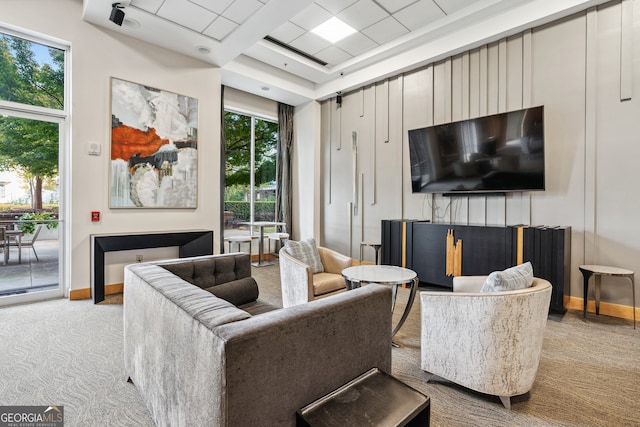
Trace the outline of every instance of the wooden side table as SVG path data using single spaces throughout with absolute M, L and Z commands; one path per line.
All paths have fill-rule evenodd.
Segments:
M 582 265 L 578 267 L 583 276 L 584 282 L 584 319 L 586 319 L 588 296 L 588 287 L 589 279 L 592 275 L 595 276 L 595 291 L 596 315 L 599 315 L 601 276 L 605 276 L 622 277 L 626 278 L 630 281 L 632 289 L 633 307 L 633 321 L 634 329 L 636 329 L 635 300 L 635 295 L 634 272 L 630 270 L 614 267 L 599 265 Z

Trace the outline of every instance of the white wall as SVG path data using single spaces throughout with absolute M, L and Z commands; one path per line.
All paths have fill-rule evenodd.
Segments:
M 572 251 L 571 284 L 565 293 L 582 299 L 582 279 L 577 266 L 586 263 L 600 263 L 640 271 L 640 227 L 634 217 L 640 205 L 635 175 L 640 149 L 637 139 L 640 129 L 640 94 L 640 0 L 627 0 L 633 7 L 633 19 L 629 31 L 634 43 L 629 62 L 621 61 L 621 2 L 615 2 L 460 54 L 344 95 L 338 108 L 335 98 L 322 104 L 322 198 L 321 235 L 328 246 L 357 257 L 361 240 L 380 239 L 380 218 L 424 219 L 442 223 L 493 225 L 559 225 L 572 227 Z M 445 198 L 439 195 L 412 194 L 407 143 L 407 130 L 440 123 L 518 109 L 538 105 L 545 105 L 546 187 L 545 192 L 515 193 L 504 196 Z M 631 306 L 631 291 L 626 283 L 604 278 L 602 301 Z M 620 101 L 621 71 L 630 73 L 634 89 L 632 100 Z M 351 133 L 358 132 L 357 170 L 358 194 L 354 201 Z M 360 209 L 349 214 L 347 206 L 355 201 Z M 373 260 L 373 254 L 367 253 L 366 259 Z
M 292 167 L 292 192 L 294 196 L 292 202 L 292 223 L 291 238 L 296 240 L 318 236 L 319 222 L 314 220 L 320 217 L 320 190 L 321 186 L 320 173 L 320 104 L 314 100 L 306 104 L 297 106 L 294 113 L 294 137 Z
M 199 229 L 213 229 L 217 241 L 219 236 L 220 212 L 219 176 L 220 70 L 210 65 L 91 25 L 82 20 L 82 2 L 78 0 L 3 0 L 0 20 L 11 25 L 67 41 L 71 47 L 71 178 L 70 235 L 71 271 L 66 284 L 70 290 L 90 287 L 90 234 Z M 199 174 L 198 209 L 179 210 L 167 209 L 109 209 L 108 193 L 109 179 L 110 106 L 110 77 L 115 77 L 194 97 L 199 100 Z M 121 267 L 107 269 L 107 283 L 122 282 Z M 87 156 L 86 145 L 89 141 L 102 144 L 102 156 Z M 90 211 L 102 212 L 102 220 L 97 224 L 90 221 Z

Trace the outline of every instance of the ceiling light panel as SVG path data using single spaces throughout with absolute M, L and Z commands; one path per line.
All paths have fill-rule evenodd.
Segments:
M 230 20 L 220 16 L 210 25 L 203 31 L 203 34 L 219 41 L 222 40 L 240 25 Z
M 200 6 L 217 14 L 222 14 L 233 2 L 233 0 L 189 0 L 192 2 Z
M 378 5 L 382 7 L 388 12 L 392 14 L 410 5 L 415 3 L 420 0 L 374 0 Z M 427 0 L 430 2 L 432 0 Z
M 410 31 L 392 17 L 389 17 L 361 31 L 377 43 L 381 45 L 406 34 Z
M 352 27 L 335 17 L 332 17 L 327 21 L 314 28 L 311 32 L 327 40 L 332 43 L 334 43 L 356 32 L 356 30 Z
M 387 12 L 371 0 L 359 0 L 348 8 L 338 14 L 338 18 L 360 31 L 389 16 Z
M 296 25 L 288 21 L 282 25 L 275 30 L 270 34 L 271 37 L 284 43 L 290 43 L 295 39 L 299 37 L 307 31 Z
M 336 15 L 358 0 L 317 0 L 315 3 L 335 15 Z
M 256 0 L 237 0 L 227 8 L 221 15 L 230 20 L 240 24 L 244 22 L 247 18 L 253 14 L 260 8 L 264 6 L 262 3 Z
M 398 12 L 393 15 L 398 21 L 410 30 L 414 31 L 437 20 L 446 16 L 439 7 L 430 0 L 421 0 Z
M 166 0 L 156 15 L 198 32 L 202 32 L 208 25 L 218 17 L 218 15 L 189 1 L 183 0 Z
M 332 17 L 331 13 L 314 3 L 289 20 L 293 23 L 309 31 L 328 20 Z

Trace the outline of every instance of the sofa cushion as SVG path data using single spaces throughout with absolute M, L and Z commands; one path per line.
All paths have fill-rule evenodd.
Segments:
M 215 285 L 204 289 L 214 295 L 231 303 L 236 306 L 238 306 L 252 302 L 258 299 L 259 292 L 257 284 L 253 277 L 248 277 L 217 285 Z
M 528 262 L 500 271 L 495 271 L 488 275 L 486 280 L 480 291 L 482 292 L 496 292 L 522 289 L 530 287 L 533 282 L 533 270 L 530 262 Z
M 251 277 L 251 266 L 249 254 L 238 254 L 234 256 L 224 256 L 192 261 L 183 261 L 170 264 L 161 264 L 162 267 L 184 280 L 205 289 L 213 286 L 248 277 Z
M 313 274 L 322 273 L 324 270 L 314 237 L 300 241 L 296 241 L 288 240 L 285 246 L 285 248 L 290 255 L 302 262 L 310 266 Z

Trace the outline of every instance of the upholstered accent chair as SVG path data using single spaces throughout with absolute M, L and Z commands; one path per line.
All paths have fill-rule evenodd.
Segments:
M 505 408 L 510 409 L 511 402 L 510 398 L 530 391 L 534 382 L 541 357 L 543 338 L 550 302 L 552 288 L 548 281 L 534 276 L 532 286 L 523 289 L 493 292 L 480 292 L 487 276 L 454 276 L 453 292 L 424 291 L 420 293 L 421 303 L 421 368 L 428 373 L 427 382 L 434 375 L 478 392 L 499 396 Z
M 353 265 L 352 258 L 330 249 L 321 246 L 317 247 L 324 272 L 313 273 L 311 266 L 292 256 L 284 246 L 279 252 L 279 259 L 283 306 L 287 307 L 306 303 L 313 300 L 335 294 L 346 290 L 346 282 L 341 273 L 343 269 Z

